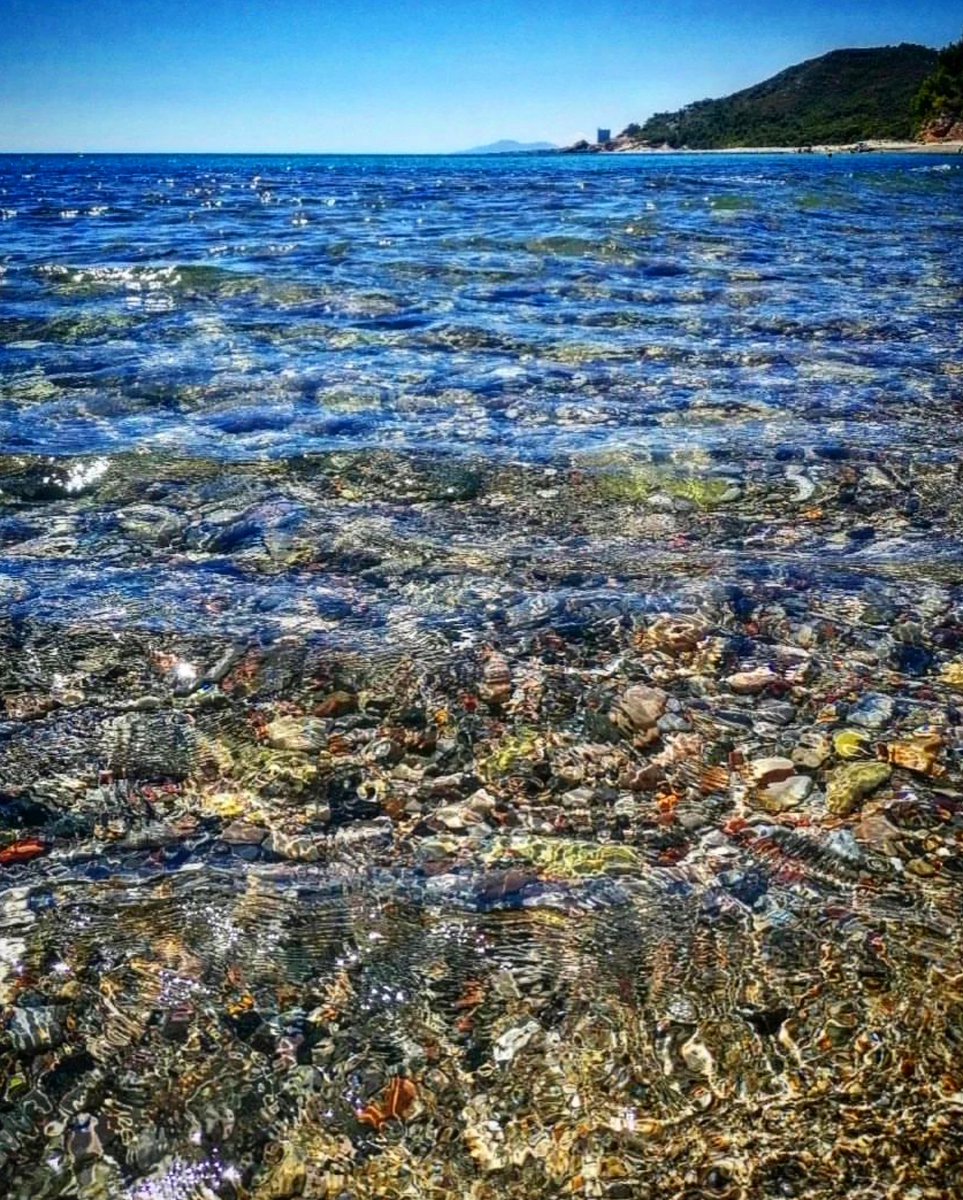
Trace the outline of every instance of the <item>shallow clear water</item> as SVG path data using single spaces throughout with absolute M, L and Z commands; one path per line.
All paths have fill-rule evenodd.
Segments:
M 846 158 L 517 159 L 5 158 L 2 165 L 6 386 L 2 433 L 8 448 L 39 453 L 187 452 L 221 459 L 274 458 L 340 447 L 450 448 L 524 459 L 638 445 L 640 430 L 646 450 L 703 447 L 735 457 L 747 436 L 767 447 L 802 436 L 841 436 L 858 423 L 860 444 L 887 444 L 893 423 L 948 398 L 944 359 L 958 347 L 960 164 L 917 159 Z
M 938 1196 L 963 1188 L 960 951 L 963 808 L 959 764 L 963 652 L 960 472 L 963 167 L 939 156 L 668 156 L 629 158 L 0 157 L 0 1001 L 3 1005 L 0 1166 L 5 1194 L 28 1197 L 538 1196 Z

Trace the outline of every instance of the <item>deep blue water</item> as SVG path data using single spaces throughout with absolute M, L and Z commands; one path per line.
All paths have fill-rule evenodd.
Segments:
M 738 456 L 747 440 L 767 454 L 782 444 L 838 437 L 863 446 L 887 444 L 899 420 L 903 438 L 933 449 L 923 423 L 950 398 L 946 363 L 959 351 L 959 308 L 963 274 L 963 171 L 958 160 L 926 156 L 670 156 L 630 158 L 0 157 L 0 337 L 4 351 L 0 443 L 8 451 L 52 454 L 187 453 L 218 458 L 278 457 L 341 446 L 446 447 L 524 459 L 625 446 L 719 448 Z

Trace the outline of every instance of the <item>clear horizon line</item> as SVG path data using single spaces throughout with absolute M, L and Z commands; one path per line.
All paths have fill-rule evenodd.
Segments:
M 147 156 L 151 155 L 234 156 L 338 157 L 345 156 L 386 157 L 401 155 L 415 157 L 434 157 L 473 154 L 474 148 L 447 150 L 279 150 L 175 150 L 171 149 L 155 150 L 150 149 L 138 150 L 62 150 L 0 149 L 0 156 L 18 156 L 22 155 L 43 156 Z M 489 152 L 490 156 L 496 157 L 500 154 L 523 153 L 548 153 L 562 149 L 560 145 L 533 150 Z

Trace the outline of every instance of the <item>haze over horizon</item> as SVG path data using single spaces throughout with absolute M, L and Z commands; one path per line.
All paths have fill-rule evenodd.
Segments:
M 185 0 L 57 0 L 0 0 L 0 152 L 446 152 L 501 140 L 570 142 L 602 125 L 616 130 L 662 110 L 747 87 L 801 60 L 838 48 L 914 42 L 940 47 L 960 35 L 961 12 L 952 0 L 884 0 L 843 5 L 815 0 L 803 18 L 758 0 L 736 6 L 713 0 L 659 0 L 643 5 L 603 0 L 591 6 L 566 0 L 549 0 L 537 13 L 521 0 L 417 0 L 401 10 L 378 0 L 359 0 L 343 6 L 299 0 L 210 0 L 201 8 Z

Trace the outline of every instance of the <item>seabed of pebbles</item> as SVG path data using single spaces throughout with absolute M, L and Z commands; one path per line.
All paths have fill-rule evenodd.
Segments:
M 942 1198 L 963 1193 L 963 1044 L 961 719 L 963 652 L 957 473 L 954 460 L 836 450 L 785 467 L 777 458 L 718 472 L 710 462 L 577 455 L 547 467 L 381 452 L 326 454 L 267 466 L 121 456 L 100 464 L 8 457 L 0 463 L 7 614 L 0 626 L 0 1005 L 0 1190 L 9 1197 L 149 1200 L 329 1198 L 685 1197 Z M 85 587 L 57 583 L 56 563 L 86 563 Z
M 958 160 L 892 156 L 373 157 L 0 156 L 0 1198 L 16 1200 L 942 1200 L 963 1197 L 963 553 L 962 176 Z

